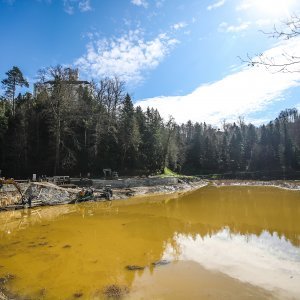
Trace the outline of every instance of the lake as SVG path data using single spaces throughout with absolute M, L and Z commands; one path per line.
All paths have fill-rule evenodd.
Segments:
M 108 202 L 93 202 L 0 213 L 0 284 L 13 293 L 32 299 L 104 299 L 110 296 L 121 296 L 125 299 L 300 299 L 300 192 L 284 190 L 271 187 L 207 187 L 184 194 L 155 195 Z

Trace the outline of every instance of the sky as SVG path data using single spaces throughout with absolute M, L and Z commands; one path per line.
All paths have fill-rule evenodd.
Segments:
M 248 67 L 243 61 L 248 55 L 252 57 L 262 53 L 267 56 L 283 60 L 283 53 L 296 56 L 300 51 L 300 37 L 285 41 L 268 37 L 264 32 L 271 32 L 275 26 L 282 28 L 283 22 L 300 13 L 300 1 L 293 0 L 90 0 L 0 0 L 0 79 L 5 78 L 5 73 L 14 66 L 18 66 L 29 81 L 31 91 L 39 69 L 59 64 L 79 68 L 81 80 L 94 80 L 99 82 L 102 78 L 116 75 L 126 82 L 126 87 L 134 103 L 145 109 L 149 106 L 158 109 L 166 121 L 171 114 L 179 123 L 191 120 L 195 122 L 205 122 L 218 126 L 225 120 L 231 122 L 242 116 L 246 122 L 261 124 L 275 118 L 282 109 L 296 107 L 300 109 L 300 72 L 282 73 L 260 67 Z

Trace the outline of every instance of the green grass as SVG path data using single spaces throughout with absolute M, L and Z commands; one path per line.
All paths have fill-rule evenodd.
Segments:
M 176 173 L 169 169 L 170 168 L 165 167 L 163 171 L 163 174 L 161 175 L 171 176 L 176 177 L 180 176 L 180 175 Z
M 176 173 L 177 172 L 174 172 L 168 168 L 166 167 L 165 167 L 162 174 L 159 175 L 159 177 L 171 177 L 186 178 L 194 178 L 194 176 L 188 176 Z

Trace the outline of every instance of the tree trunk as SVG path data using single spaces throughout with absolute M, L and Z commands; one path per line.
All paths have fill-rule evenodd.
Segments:
M 12 102 L 12 107 L 13 105 L 12 111 L 14 117 L 15 115 L 15 96 L 16 84 L 16 80 L 14 79 L 13 85 L 13 89 Z
M 124 170 L 125 164 L 125 159 L 127 152 L 127 147 L 125 147 L 123 153 L 121 161 L 121 169 Z
M 172 132 L 171 131 L 170 129 L 168 136 L 165 148 L 164 155 L 163 168 L 167 167 L 167 161 L 169 149 L 169 145 Z
M 54 172 L 54 176 L 57 175 L 57 171 L 59 170 L 60 152 L 61 133 L 61 121 L 59 118 L 57 123 L 56 130 L 56 135 L 55 152 L 55 157 Z

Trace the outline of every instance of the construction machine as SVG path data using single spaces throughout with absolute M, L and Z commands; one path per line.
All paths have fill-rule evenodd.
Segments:
M 83 189 L 78 193 L 77 197 L 78 198 L 70 203 L 73 203 L 82 202 L 86 201 L 95 200 L 99 198 L 105 198 L 105 199 L 110 201 L 113 195 L 113 192 L 111 188 L 111 185 L 107 185 L 101 190 L 97 190 L 97 194 L 95 196 L 94 194 L 94 190 L 91 188 L 87 189 Z

